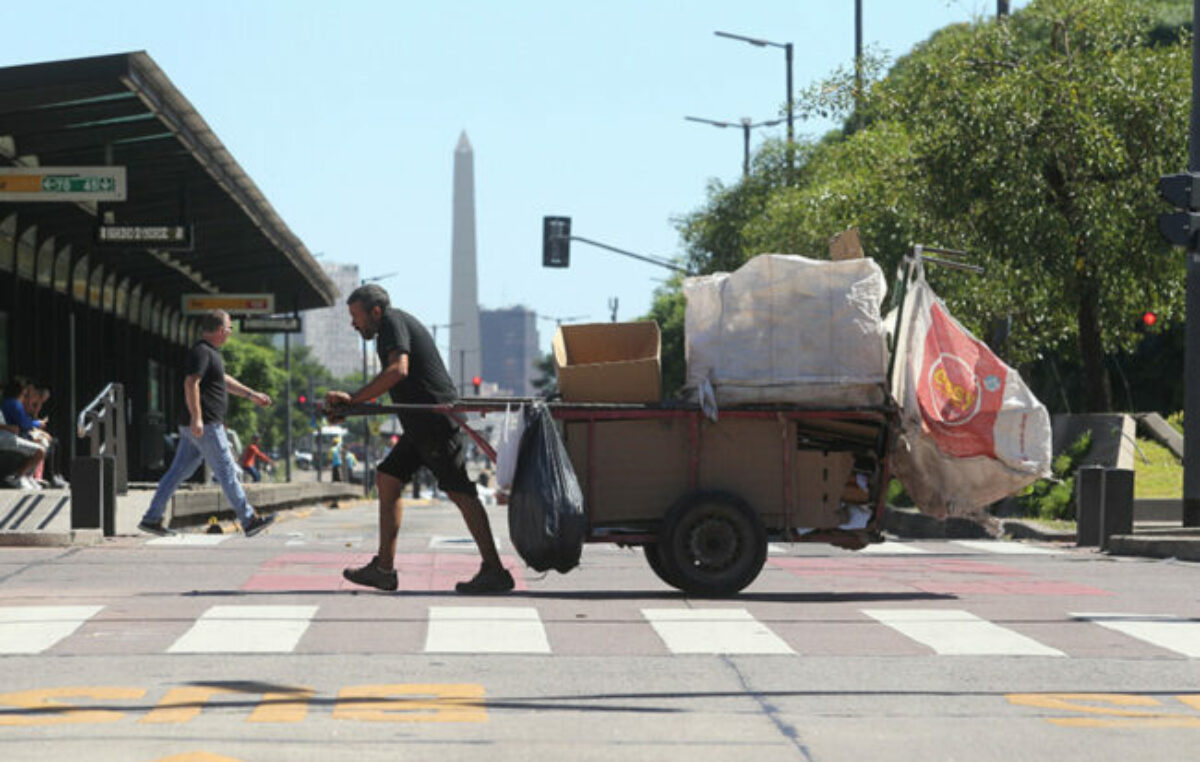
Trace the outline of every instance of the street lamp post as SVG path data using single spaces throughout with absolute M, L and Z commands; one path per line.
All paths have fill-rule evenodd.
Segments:
M 721 31 L 714 31 L 716 36 L 742 41 L 758 47 L 773 47 L 785 49 L 786 67 L 786 87 L 787 153 L 789 177 L 793 169 L 794 149 L 794 143 L 793 64 L 793 43 L 779 43 L 757 38 L 753 38 Z
M 744 146 L 743 177 L 748 179 L 750 172 L 750 131 L 755 128 L 778 125 L 785 120 L 779 119 L 753 123 L 751 119 L 747 117 L 742 118 L 739 123 L 726 122 L 691 116 L 686 116 L 685 120 L 708 124 L 720 128 L 739 127 L 743 130 Z
M 362 433 L 364 449 L 364 470 L 363 474 L 364 496 L 370 496 L 370 476 L 371 466 L 369 416 L 363 416 L 362 423 Z M 362 383 L 364 387 L 368 383 L 367 340 L 362 338 Z M 395 272 L 382 275 L 361 279 L 360 285 L 381 281 L 399 274 Z

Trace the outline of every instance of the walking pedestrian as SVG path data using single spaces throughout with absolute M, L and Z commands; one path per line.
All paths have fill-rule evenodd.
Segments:
M 513 576 L 502 565 L 491 531 L 489 520 L 465 467 L 463 434 L 446 415 L 427 411 L 411 410 L 398 414 L 404 432 L 376 469 L 376 481 L 379 497 L 379 542 L 377 555 L 365 566 L 345 569 L 342 576 L 353 583 L 385 590 L 397 590 L 398 580 L 394 565 L 397 537 L 402 519 L 402 490 L 420 466 L 427 466 L 452 502 L 458 507 L 483 559 L 479 572 L 471 579 L 457 583 L 456 592 L 467 594 L 502 593 L 514 588 Z M 433 404 L 455 402 L 457 393 L 429 331 L 412 315 L 392 307 L 386 290 L 374 283 L 361 286 L 350 294 L 347 303 L 353 326 L 365 340 L 375 339 L 381 370 L 372 380 L 356 392 L 328 391 L 325 402 L 331 417 L 336 418 L 338 406 L 364 402 L 389 392 L 394 403 Z
M 246 536 L 255 536 L 274 521 L 274 515 L 259 516 L 248 503 L 242 486 L 238 479 L 224 424 L 229 393 L 244 397 L 263 407 L 269 406 L 273 400 L 266 394 L 252 389 L 226 373 L 220 350 L 232 333 L 231 318 L 223 310 L 211 310 L 200 317 L 201 339 L 189 351 L 185 366 L 183 388 L 186 405 L 179 428 L 179 441 L 173 461 L 159 483 L 149 507 L 138 526 L 141 531 L 161 536 L 176 534 L 163 523 L 167 502 L 182 482 L 193 474 L 203 461 L 209 465 L 234 511 Z

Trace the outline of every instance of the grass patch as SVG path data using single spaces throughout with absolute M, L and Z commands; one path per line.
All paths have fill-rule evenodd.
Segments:
M 1183 490 L 1183 466 L 1169 449 L 1151 440 L 1138 438 L 1137 443 L 1141 452 L 1134 451 L 1135 484 L 1135 498 L 1140 499 L 1171 498 L 1181 498 Z

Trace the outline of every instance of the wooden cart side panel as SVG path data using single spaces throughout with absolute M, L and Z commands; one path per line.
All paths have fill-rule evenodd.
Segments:
M 673 502 L 688 490 L 689 422 L 685 419 L 666 418 L 634 421 L 596 421 L 594 432 L 595 450 L 590 470 L 588 466 L 588 422 L 565 422 L 564 438 L 568 454 L 585 497 L 592 527 L 627 521 L 661 519 Z M 595 485 L 588 485 L 589 471 L 595 480 Z
M 854 464 L 854 455 L 849 452 L 831 452 L 802 450 L 792 454 L 796 466 L 793 471 L 793 494 L 797 495 L 795 511 L 789 522 L 789 528 L 816 529 L 827 529 L 834 528 L 845 522 L 847 517 L 841 512 L 842 498 Z

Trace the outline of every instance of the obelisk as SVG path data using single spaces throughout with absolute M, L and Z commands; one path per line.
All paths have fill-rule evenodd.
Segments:
M 450 324 L 450 375 L 461 396 L 474 395 L 472 379 L 480 374 L 481 358 L 476 258 L 476 239 L 473 170 L 473 151 L 465 131 L 460 136 L 454 155 L 451 298 Z

